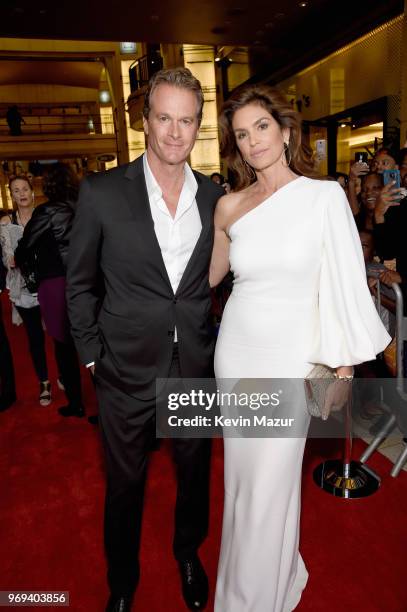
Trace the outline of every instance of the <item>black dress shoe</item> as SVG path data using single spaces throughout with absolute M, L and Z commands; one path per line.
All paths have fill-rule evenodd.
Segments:
M 99 419 L 98 415 L 90 415 L 87 420 L 88 420 L 89 424 L 97 426 L 99 423 Z
M 190 610 L 201 610 L 205 608 L 208 598 L 208 578 L 198 556 L 194 556 L 193 558 L 179 562 L 179 567 L 181 576 L 183 597 L 187 606 Z
M 111 595 L 109 598 L 106 609 L 106 612 L 131 612 L 132 597 L 123 596 L 117 596 Z
M 75 416 L 73 417 L 83 418 L 85 415 L 85 411 L 83 407 L 81 406 L 73 406 L 68 404 L 67 406 L 63 406 L 58 409 L 58 412 L 61 416 L 66 417 L 70 417 Z

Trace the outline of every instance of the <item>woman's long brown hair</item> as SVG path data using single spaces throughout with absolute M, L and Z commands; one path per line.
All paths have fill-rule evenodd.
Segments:
M 248 186 L 256 179 L 252 168 L 244 161 L 238 148 L 232 125 L 233 117 L 236 111 L 250 104 L 258 104 L 267 110 L 277 122 L 281 129 L 289 128 L 290 134 L 287 153 L 290 169 L 297 174 L 314 178 L 320 178 L 315 169 L 311 150 L 303 141 L 300 115 L 293 108 L 282 93 L 268 85 L 244 85 L 235 90 L 223 105 L 219 119 L 221 141 L 220 145 L 222 158 L 225 158 L 234 178 L 235 190 L 239 191 Z

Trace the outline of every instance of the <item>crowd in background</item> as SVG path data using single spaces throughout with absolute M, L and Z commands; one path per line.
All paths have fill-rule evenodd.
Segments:
M 80 366 L 70 332 L 65 299 L 65 275 L 70 232 L 74 215 L 79 186 L 78 174 L 65 163 L 51 164 L 42 179 L 45 202 L 35 207 L 32 177 L 23 173 L 9 178 L 9 187 L 13 204 L 13 210 L 4 211 L 0 219 L 0 291 L 7 289 L 12 308 L 13 324 L 23 324 L 26 334 L 32 363 L 39 385 L 38 402 L 47 407 L 52 401 L 52 384 L 49 378 L 45 340 L 45 332 L 52 338 L 55 358 L 59 375 L 56 384 L 66 393 L 67 403 L 58 409 L 59 415 L 81 417 L 86 414 L 82 399 Z M 379 149 L 370 157 L 351 164 L 349 174 L 339 173 L 334 177 L 343 187 L 347 195 L 360 235 L 372 298 L 377 301 L 378 278 L 381 284 L 380 315 L 390 333 L 394 335 L 395 304 L 392 283 L 398 283 L 406 296 L 407 268 L 406 248 L 403 233 L 407 218 L 407 149 L 396 151 L 384 147 Z M 0 412 L 13 405 L 17 396 L 11 353 L 0 309 Z M 395 375 L 394 342 L 386 352 L 385 358 L 359 368 L 360 375 Z M 234 279 L 229 275 L 223 284 L 213 292 L 214 318 L 214 334 Z M 211 179 L 224 187 L 226 194 L 233 188 L 233 177 L 227 180 L 219 173 L 212 173 Z

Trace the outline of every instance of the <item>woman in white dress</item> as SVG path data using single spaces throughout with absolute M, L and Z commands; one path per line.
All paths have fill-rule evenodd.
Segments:
M 225 103 L 220 117 L 222 154 L 237 177 L 237 190 L 219 200 L 215 216 L 215 241 L 211 270 L 211 285 L 217 285 L 231 268 L 234 273 L 234 286 L 223 316 L 215 356 L 215 371 L 217 379 L 246 378 L 304 378 L 317 363 L 333 367 L 338 377 L 352 377 L 354 364 L 373 359 L 391 341 L 376 312 L 367 286 L 360 240 L 344 191 L 335 181 L 315 180 L 310 153 L 301 140 L 300 118 L 283 96 L 267 86 L 246 86 L 236 91 Z M 300 491 L 304 438 L 229 438 L 224 438 L 225 456 L 225 501 L 222 539 L 214 612 L 289 612 L 297 606 L 309 576 L 298 550 L 299 538 Z M 338 399 L 334 393 L 328 410 Z

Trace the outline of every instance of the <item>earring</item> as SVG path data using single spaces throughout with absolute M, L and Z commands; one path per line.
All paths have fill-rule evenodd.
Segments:
M 284 148 L 283 150 L 286 162 L 286 164 L 282 163 L 288 167 L 289 167 L 291 163 L 292 159 L 291 150 L 290 152 L 289 146 L 287 142 L 284 142 Z
M 251 180 L 255 179 L 256 178 L 256 174 L 252 167 L 251 167 L 245 159 L 243 159 L 243 161 L 245 165 L 249 176 L 247 177 Z

